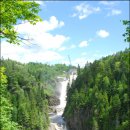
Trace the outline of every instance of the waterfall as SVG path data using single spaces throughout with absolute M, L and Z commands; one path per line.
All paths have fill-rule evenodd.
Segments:
M 51 125 L 49 129 L 50 130 L 67 130 L 65 121 L 64 120 L 62 116 L 62 115 L 64 111 L 64 109 L 66 105 L 66 101 L 67 89 L 67 85 L 70 81 L 71 84 L 73 79 L 75 80 L 77 76 L 78 75 L 70 75 L 70 78 L 68 79 L 61 77 L 62 79 L 60 82 L 60 89 L 59 87 L 60 91 L 60 95 L 59 100 L 60 98 L 60 104 L 57 106 L 55 106 L 56 113 L 55 113 L 51 116 L 50 117 L 51 121 Z
M 56 108 L 60 110 L 60 113 L 58 112 L 57 114 L 61 114 L 62 115 L 65 107 L 66 105 L 66 98 L 67 88 L 68 80 L 64 80 L 66 81 L 62 81 L 61 84 L 60 97 L 59 96 L 60 101 L 60 105 L 56 106 L 58 107 Z

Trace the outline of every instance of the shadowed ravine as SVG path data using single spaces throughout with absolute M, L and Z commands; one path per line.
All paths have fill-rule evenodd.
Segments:
M 75 80 L 76 76 L 77 75 L 70 75 L 70 79 L 62 78 L 62 80 L 60 82 L 60 88 L 59 86 L 60 90 L 60 98 L 59 96 L 60 101 L 60 105 L 56 106 L 54 106 L 55 112 L 50 113 L 50 117 L 51 123 L 49 129 L 50 130 L 68 130 L 66 124 L 64 120 L 64 116 L 63 118 L 62 115 L 64 111 L 64 109 L 66 105 L 66 99 L 67 89 L 67 85 L 70 81 L 70 84 L 74 78 Z

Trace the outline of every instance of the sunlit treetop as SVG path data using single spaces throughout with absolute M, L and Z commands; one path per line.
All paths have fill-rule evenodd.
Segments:
M 8 0 L 10 1 L 5 0 L 1 0 L 0 3 L 0 9 L 1 7 L 0 16 L 0 26 L 1 24 L 0 33 L 0 38 L 6 38 L 9 43 L 18 44 L 22 41 L 20 40 L 25 40 L 24 38 L 20 37 L 16 30 L 15 31 L 14 25 L 19 24 L 18 22 L 21 22 L 26 20 L 32 24 L 36 24 L 39 21 L 41 21 L 41 19 L 38 15 L 39 10 L 40 12 L 39 4 L 38 4 L 33 1 L 30 2 L 21 0 Z

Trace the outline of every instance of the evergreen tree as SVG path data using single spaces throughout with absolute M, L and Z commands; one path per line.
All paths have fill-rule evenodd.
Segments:
M 85 67 L 77 78 L 71 86 L 67 93 L 67 104 L 64 112 L 64 116 L 70 129 L 79 130 L 79 129 L 86 130 L 128 130 L 129 126 L 129 113 L 130 115 L 129 108 L 129 99 L 128 78 L 129 72 L 128 68 L 129 62 L 128 58 L 129 56 L 129 49 L 127 49 L 123 52 L 118 52 L 117 54 L 105 57 L 99 60 L 95 61 L 91 64 L 89 66 L 85 66 Z M 78 120 L 79 122 L 76 121 Z
M 11 103 L 9 99 L 8 100 L 8 95 L 9 95 L 7 91 L 7 78 L 5 74 L 4 73 L 5 70 L 4 67 L 1 67 L 0 69 L 1 73 L 0 71 L 1 79 L 0 81 L 1 87 L 0 93 L 1 97 L 0 107 L 1 107 L 0 111 L 1 115 L 0 122 L 0 129 L 3 130 L 16 130 L 16 129 L 18 130 L 19 128 L 18 124 L 16 122 L 12 121 L 12 113 L 11 113 L 13 108 Z

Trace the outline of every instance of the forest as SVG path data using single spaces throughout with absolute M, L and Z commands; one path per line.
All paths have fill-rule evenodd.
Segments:
M 56 89 L 58 76 L 69 77 L 68 73 L 71 68 L 77 68 L 77 78 L 70 85 L 68 82 L 67 91 L 67 104 L 64 111 L 63 116 L 65 120 L 69 130 L 129 130 L 130 126 L 130 86 L 129 88 L 130 80 L 130 70 L 129 66 L 130 56 L 130 49 L 128 48 L 123 51 L 118 52 L 115 54 L 104 57 L 91 63 L 86 60 L 86 64 L 84 68 L 81 68 L 79 64 L 78 68 L 73 66 L 62 64 L 49 65 L 44 63 L 36 62 L 23 63 L 8 58 L 3 56 L 0 60 L 0 82 L 1 86 L 0 93 L 0 130 L 48 130 L 51 122 L 49 118 L 50 106 L 58 105 L 59 101 L 57 95 Z M 51 8 L 51 11 L 46 8 L 43 4 L 38 4 L 42 1 L 28 0 L 1 0 L 0 3 L 0 26 L 0 36 L 2 44 L 7 44 L 7 47 L 5 51 L 10 50 L 9 45 L 17 45 L 13 47 L 20 45 L 28 48 L 32 46 L 39 43 L 32 41 L 37 35 L 32 35 L 33 37 L 29 37 L 23 33 L 18 32 L 16 26 L 27 23 L 33 25 L 37 23 L 45 21 L 45 30 L 49 22 L 48 30 L 43 34 L 47 34 L 54 29 L 59 29 L 64 26 L 64 22 L 58 20 L 53 16 L 54 14 L 53 10 L 62 8 Z M 77 47 L 83 47 L 84 48 L 88 46 L 87 41 L 83 42 L 81 46 L 79 46 L 77 37 L 82 41 L 79 37 L 85 36 L 84 39 L 86 39 L 85 27 L 94 26 L 96 21 L 92 20 L 87 26 L 89 19 L 83 27 L 84 22 L 80 24 L 83 30 L 79 30 L 79 22 L 75 23 L 74 18 L 80 14 L 79 18 L 80 20 L 89 15 L 81 15 L 87 12 L 81 9 L 80 6 L 76 6 L 81 13 L 72 14 L 73 18 L 72 20 L 69 13 L 67 19 L 71 19 L 69 23 L 65 23 L 65 25 L 69 25 L 69 31 L 64 33 L 67 34 L 70 32 L 68 36 L 59 36 L 65 32 L 61 30 L 49 34 L 53 42 L 49 42 L 50 44 L 57 44 L 54 39 L 60 38 L 61 41 L 65 41 L 74 38 L 74 40 L 67 44 L 76 43 L 77 41 L 77 45 L 68 46 L 68 50 L 64 46 L 60 46 L 62 43 L 58 46 L 64 48 L 55 48 L 54 45 L 49 49 L 60 52 L 60 50 L 66 50 L 66 54 L 64 56 L 68 55 L 70 49 L 73 49 Z M 118 39 L 120 35 L 125 42 L 130 43 L 130 22 L 127 17 L 118 17 L 125 19 L 120 22 L 125 28 L 124 33 L 122 31 L 119 35 L 114 34 L 113 37 Z M 89 6 L 81 3 L 82 6 L 88 10 L 89 14 L 93 14 L 92 11 L 100 11 L 100 9 Z M 60 18 L 67 16 L 62 14 L 60 9 L 54 12 L 56 13 L 60 12 L 61 14 Z M 99 21 L 96 19 L 97 24 L 102 23 L 103 20 L 100 16 Z M 113 27 L 115 26 L 115 21 L 108 20 L 109 24 L 113 24 Z M 73 57 L 80 56 L 78 48 L 78 53 L 72 52 L 75 56 Z M 46 51 L 40 45 L 38 52 L 42 49 L 42 52 Z M 115 10 L 117 15 L 121 14 L 121 11 Z M 44 28 L 40 28 L 40 31 L 39 35 L 41 35 Z M 111 49 L 115 47 L 118 51 L 124 48 L 116 48 L 116 44 Z M 110 39 L 114 45 L 115 39 Z M 49 41 L 49 37 L 48 40 L 42 41 L 43 43 Z M 111 10 L 108 7 L 103 10 Z M 65 8 L 66 12 L 71 8 Z M 47 23 L 47 17 L 51 19 Z M 74 28 L 70 28 L 72 25 L 76 25 Z M 44 12 L 39 13 L 43 8 Z M 108 37 L 109 32 L 105 31 Z M 117 29 L 112 28 L 112 32 Z M 73 37 L 68 37 L 72 33 Z M 58 5 L 53 7 L 62 7 Z M 91 7 L 89 11 L 87 7 Z M 13 53 L 9 53 L 8 57 Z M 71 61 L 69 57 L 69 61 L 71 65 Z M 52 1 L 51 4 L 55 4 Z M 46 14 L 48 11 L 50 14 Z M 123 40 L 119 43 L 123 43 Z M 92 50 L 93 54 L 94 50 Z
M 49 121 L 48 113 L 49 111 L 49 106 L 48 101 L 49 103 L 49 98 L 47 97 L 54 97 L 55 93 L 56 86 L 57 76 L 62 75 L 69 70 L 69 66 L 67 66 L 64 64 L 49 65 L 47 64 L 35 63 L 31 62 L 27 64 L 23 64 L 19 62 L 8 59 L 6 60 L 2 59 L 1 63 L 2 65 L 1 73 L 2 77 L 1 82 L 2 88 L 1 95 L 1 110 L 2 114 L 1 123 L 0 128 L 1 126 L 1 130 L 14 130 L 18 129 L 23 130 L 47 130 L 50 122 Z M 12 122 L 14 122 L 13 126 Z
M 74 130 L 129 130 L 129 117 L 130 113 L 129 104 L 130 100 L 129 99 L 130 91 L 128 86 L 129 82 L 129 49 L 125 50 L 117 53 L 103 58 L 99 60 L 96 60 L 92 63 L 87 63 L 83 69 L 79 65 L 77 71 L 78 75 L 76 80 L 72 82 L 72 85 L 68 84 L 67 91 L 67 104 L 63 115 L 69 129 Z M 56 94 L 55 90 L 56 86 L 57 76 L 65 76 L 65 72 L 69 71 L 70 67 L 63 64 L 50 65 L 46 64 L 32 62 L 25 64 L 15 61 L 8 59 L 2 59 L 1 62 L 2 67 L 1 70 L 1 115 L 2 113 L 1 122 L 1 130 L 48 130 L 50 122 L 48 113 L 49 111 L 49 99 L 53 98 Z
M 64 113 L 65 118 L 68 125 L 71 130 L 128 130 L 130 127 L 130 112 L 129 105 L 130 101 L 129 94 L 130 96 L 129 81 L 129 49 L 124 50 L 126 51 L 122 51 L 112 55 L 103 58 L 99 60 L 95 60 L 93 63 L 89 63 L 82 69 L 78 68 L 78 75 L 77 79 L 73 82 L 71 86 L 68 86 L 67 99 L 67 104 Z

